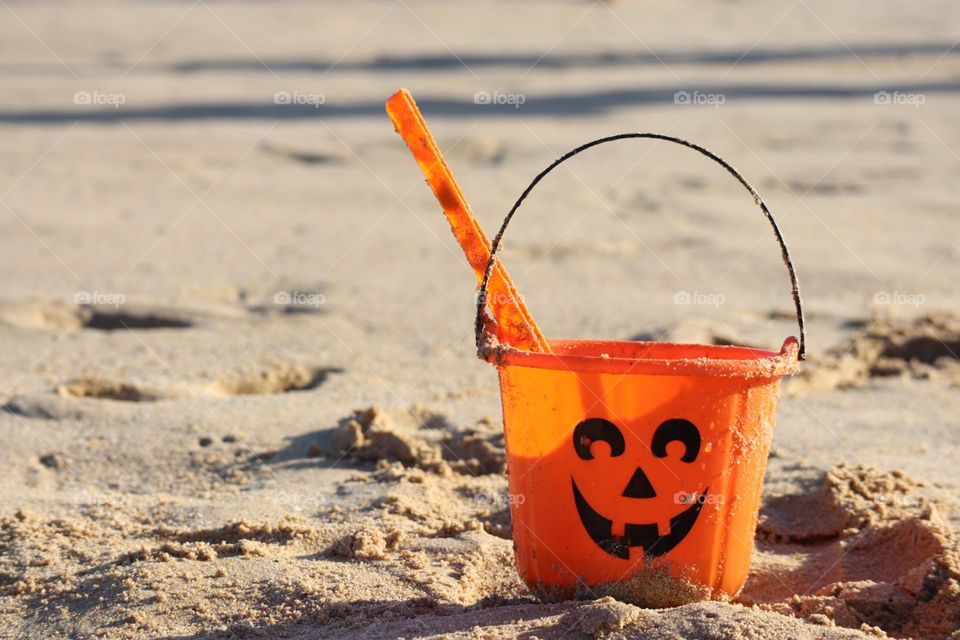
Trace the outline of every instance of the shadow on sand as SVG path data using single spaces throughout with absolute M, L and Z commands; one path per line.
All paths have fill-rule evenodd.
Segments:
M 655 105 L 674 105 L 676 93 L 722 94 L 726 102 L 748 100 L 788 100 L 792 102 L 830 99 L 865 100 L 872 103 L 877 92 L 912 94 L 954 94 L 960 92 L 960 81 L 932 81 L 890 86 L 860 86 L 820 84 L 725 84 L 639 88 L 620 88 L 571 93 L 527 95 L 523 104 L 476 104 L 473 93 L 461 99 L 420 96 L 417 103 L 430 118 L 463 118 L 476 119 L 520 114 L 525 117 L 549 116 L 592 117 L 617 109 Z M 8 110 L 0 111 L 0 124 L 57 124 L 78 122 L 109 124 L 123 122 L 144 121 L 268 120 L 273 121 L 324 120 L 373 117 L 384 118 L 383 99 L 338 101 L 331 99 L 322 105 L 293 104 L 274 104 L 270 95 L 262 101 L 189 103 L 137 107 L 133 106 L 94 108 Z

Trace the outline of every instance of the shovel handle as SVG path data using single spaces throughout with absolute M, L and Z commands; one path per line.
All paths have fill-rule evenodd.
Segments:
M 483 358 L 487 355 L 489 340 L 484 334 L 487 330 L 484 318 L 484 302 L 492 270 L 497 263 L 497 254 L 502 244 L 502 237 L 514 215 L 530 193 L 538 183 L 558 166 L 572 157 L 588 149 L 605 143 L 628 139 L 650 139 L 666 141 L 690 148 L 718 163 L 740 183 L 752 196 L 771 226 L 781 251 L 782 257 L 788 272 L 799 330 L 799 349 L 798 356 L 801 361 L 805 358 L 806 329 L 802 301 L 798 286 L 798 280 L 786 242 L 776 220 L 758 193 L 739 172 L 724 160 L 706 148 L 676 137 L 655 133 L 635 132 L 614 135 L 590 141 L 564 154 L 539 173 L 523 191 L 507 215 L 493 240 L 490 255 L 481 281 L 476 312 L 475 328 L 478 351 Z
M 525 350 L 549 353 L 550 347 L 527 308 L 504 267 L 498 263 L 494 269 L 490 256 L 491 245 L 471 211 L 467 201 L 454 178 L 410 93 L 402 89 L 388 99 L 386 110 L 398 133 L 408 146 L 442 208 L 453 232 L 474 271 L 478 281 L 484 276 L 484 294 L 489 286 L 493 294 L 488 301 L 492 312 L 491 331 L 494 323 L 500 339 Z M 487 300 L 488 295 L 478 296 L 481 308 Z

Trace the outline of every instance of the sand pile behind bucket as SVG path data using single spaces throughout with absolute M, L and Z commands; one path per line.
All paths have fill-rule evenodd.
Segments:
M 785 387 L 788 392 L 798 394 L 848 389 L 863 386 L 872 378 L 902 377 L 943 381 L 960 389 L 960 317 L 946 312 L 935 312 L 909 320 L 878 316 L 856 323 L 851 336 L 825 353 L 812 355 L 799 376 L 788 381 Z

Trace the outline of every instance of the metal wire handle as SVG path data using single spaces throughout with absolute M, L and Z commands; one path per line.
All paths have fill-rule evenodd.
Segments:
M 484 311 L 489 279 L 507 227 L 518 209 L 538 183 L 558 166 L 572 157 L 590 148 L 606 143 L 626 139 L 653 139 L 666 141 L 690 148 L 718 163 L 740 183 L 751 195 L 771 225 L 780 248 L 782 257 L 788 271 L 800 334 L 798 356 L 801 361 L 805 358 L 806 329 L 801 297 L 799 291 L 797 278 L 787 245 L 777 222 L 761 197 L 739 172 L 724 160 L 704 147 L 676 137 L 661 134 L 637 132 L 619 134 L 598 139 L 584 144 L 564 154 L 539 173 L 523 191 L 505 218 L 492 243 L 491 252 L 479 289 L 477 300 L 475 323 L 476 341 L 478 352 L 483 358 L 485 350 L 483 336 L 486 324 Z

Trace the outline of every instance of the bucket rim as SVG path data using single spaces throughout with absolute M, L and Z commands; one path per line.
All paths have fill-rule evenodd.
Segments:
M 799 342 L 792 336 L 786 338 L 779 352 L 737 345 L 712 345 L 647 341 L 585 340 L 549 340 L 553 353 L 520 350 L 507 345 L 485 348 L 481 354 L 483 359 L 499 368 L 518 367 L 565 371 L 576 373 L 606 373 L 610 374 L 759 378 L 777 378 L 799 372 Z M 647 357 L 643 354 L 632 357 L 610 356 L 609 352 L 644 349 L 648 352 L 692 352 L 680 357 Z

